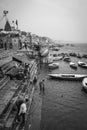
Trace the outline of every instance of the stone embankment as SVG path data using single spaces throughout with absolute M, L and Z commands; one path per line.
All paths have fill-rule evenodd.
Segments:
M 4 76 L 0 78 L 0 130 L 19 130 L 21 128 L 21 124 L 16 124 L 16 122 L 15 121 L 17 112 L 14 106 L 15 106 L 16 101 L 19 99 L 20 95 L 23 95 L 28 97 L 29 99 L 29 101 L 27 105 L 28 110 L 26 115 L 26 119 L 27 121 L 27 116 L 29 112 L 32 101 L 34 90 L 33 82 L 34 78 L 37 74 L 37 64 L 35 60 L 33 58 L 32 62 L 29 63 L 29 72 L 27 76 L 22 79 L 16 79 L 16 77 L 12 77 L 14 78 L 12 79 L 7 75 L 5 74 L 8 72 L 12 71 L 13 67 L 16 71 L 16 67 L 13 64 L 14 61 L 12 61 L 12 57 L 9 57 L 9 55 L 6 59 L 4 58 L 5 59 L 2 58 L 0 62 L 1 64 L 0 66 L 4 74 Z M 8 60 L 9 59 L 11 60 Z

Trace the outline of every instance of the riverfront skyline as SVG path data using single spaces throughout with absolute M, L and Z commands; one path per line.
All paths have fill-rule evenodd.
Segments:
M 0 28 L 2 28 L 5 22 L 5 19 L 2 19 L 3 11 L 3 10 L 7 10 L 9 11 L 8 16 L 9 21 L 15 20 L 17 19 L 18 21 L 19 29 L 22 30 L 37 34 L 38 35 L 43 36 L 47 36 L 53 39 L 58 40 L 77 42 L 82 42 L 80 43 L 87 42 L 87 0 L 0 0 Z

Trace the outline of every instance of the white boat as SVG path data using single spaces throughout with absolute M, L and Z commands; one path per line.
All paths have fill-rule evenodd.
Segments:
M 68 80 L 81 80 L 86 77 L 87 77 L 87 75 L 77 74 L 48 74 L 48 76 L 55 79 Z
M 73 62 L 68 63 L 70 64 L 70 67 L 77 69 L 77 65 Z
M 82 83 L 83 89 L 87 91 L 87 78 L 84 78 L 82 81 Z
M 78 65 L 85 65 L 86 63 L 82 61 L 78 61 Z
M 78 66 L 82 67 L 83 68 L 87 68 L 87 64 L 85 62 L 79 61 L 78 62 Z
M 59 67 L 59 63 L 52 63 L 47 66 L 51 69 L 55 69 Z

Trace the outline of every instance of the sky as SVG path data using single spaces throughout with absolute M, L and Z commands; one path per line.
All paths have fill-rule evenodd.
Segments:
M 2 20 L 3 12 L 3 10 L 7 10 L 9 11 L 8 16 L 8 18 L 10 22 L 17 19 L 18 21 L 19 29 L 22 30 L 29 32 L 33 33 L 31 34 L 36 34 L 40 36 L 46 36 L 51 38 L 55 40 L 59 40 L 76 42 L 87 43 L 87 0 L 0 0 L 0 28 L 4 25 L 5 21 L 5 19 Z

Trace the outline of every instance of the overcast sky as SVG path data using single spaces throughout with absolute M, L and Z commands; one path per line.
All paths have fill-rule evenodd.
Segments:
M 4 20 L 1 21 L 1 18 L 3 14 L 3 10 L 8 10 L 9 12 L 8 17 L 10 21 L 18 19 L 19 29 L 31 32 L 41 36 L 47 36 L 53 39 L 58 40 L 64 40 L 78 42 L 87 42 L 87 0 L 0 0 L 0 28 L 4 22 Z

